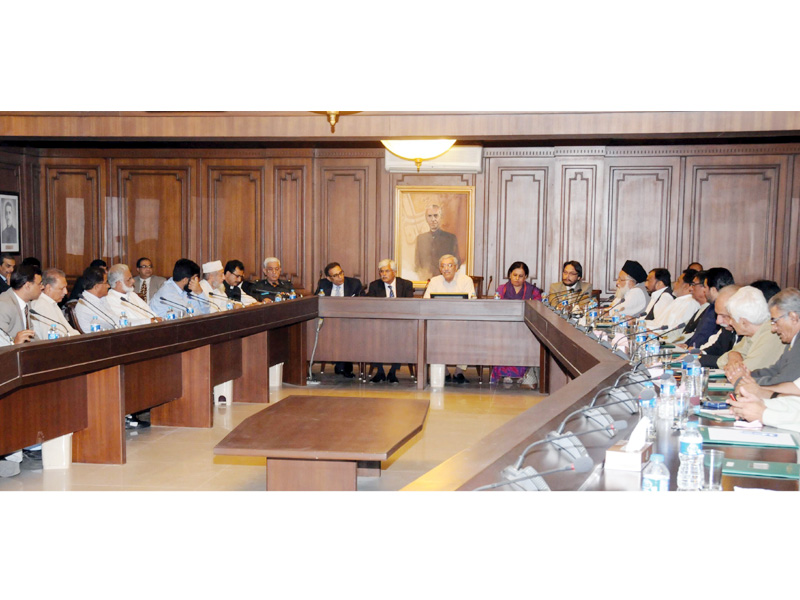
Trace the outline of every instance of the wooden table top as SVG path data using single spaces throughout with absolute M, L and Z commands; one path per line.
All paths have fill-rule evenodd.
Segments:
M 373 461 L 386 460 L 399 448 L 422 429 L 429 407 L 429 400 L 415 399 L 315 396 L 290 396 L 246 419 L 215 447 L 214 453 L 219 455 L 262 456 L 273 458 Z

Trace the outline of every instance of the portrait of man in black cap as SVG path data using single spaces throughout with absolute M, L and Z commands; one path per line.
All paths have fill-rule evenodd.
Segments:
M 633 316 L 643 312 L 649 303 L 649 295 L 646 289 L 645 284 L 647 273 L 638 261 L 628 260 L 624 264 L 617 279 L 615 296 L 611 312 L 626 317 Z

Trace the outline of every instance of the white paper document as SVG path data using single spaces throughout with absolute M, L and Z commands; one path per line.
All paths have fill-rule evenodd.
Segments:
M 754 444 L 764 446 L 783 446 L 796 447 L 797 443 L 794 437 L 789 433 L 734 429 L 729 427 L 708 427 L 708 437 L 710 442 L 716 442 L 736 444 Z

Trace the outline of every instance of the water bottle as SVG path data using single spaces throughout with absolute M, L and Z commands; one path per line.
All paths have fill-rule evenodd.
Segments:
M 320 289 L 319 292 L 319 296 L 324 297 L 325 295 L 324 290 Z
M 226 303 L 226 310 L 228 310 L 229 311 L 234 309 L 234 304 L 229 298 Z
M 691 491 L 702 489 L 703 484 L 703 438 L 698 429 L 698 423 L 693 421 L 686 424 L 686 428 L 681 433 L 679 439 L 679 452 L 680 464 L 677 477 L 677 489 Z
M 91 321 L 90 328 L 90 332 L 97 332 L 101 331 L 101 328 L 99 320 L 97 316 L 98 315 L 94 315 Z
M 121 311 L 119 321 L 119 328 L 125 328 L 129 326 L 129 321 L 126 315 L 126 311 Z
M 656 439 L 657 398 L 655 394 L 650 392 L 654 391 L 654 386 L 652 382 L 644 382 L 642 385 L 643 387 L 638 399 L 641 413 L 641 417 L 648 417 L 650 422 L 647 433 L 647 440 L 652 441 Z
M 297 295 L 294 289 L 291 289 L 290 293 L 289 294 L 289 299 L 292 300 L 296 299 L 297 297 Z
M 669 490 L 670 473 L 664 462 L 664 455 L 655 453 L 651 455 L 650 460 L 644 470 L 642 477 L 642 491 L 661 492 L 665 492 Z
M 650 367 L 659 363 L 660 344 L 658 339 L 655 334 L 650 334 L 645 347 L 645 366 Z
M 186 311 L 186 316 L 188 317 L 192 317 L 195 315 L 195 311 L 193 306 L 189 305 L 188 304 Z
M 501 298 L 500 293 L 496 291 L 494 297 L 495 300 L 500 300 Z
M 702 391 L 702 367 L 698 357 L 693 354 L 687 354 L 684 358 L 683 362 L 685 390 L 687 395 L 694 400 L 694 404 L 699 404 Z
M 55 323 L 53 323 L 50 327 L 48 332 L 47 339 L 50 340 L 59 339 L 59 334 Z
M 166 320 L 176 320 L 177 316 L 175 312 L 171 306 L 167 311 L 166 316 Z
M 281 302 L 284 300 L 283 295 L 283 293 L 277 293 L 275 297 L 274 302 Z M 320 291 L 320 295 L 323 296 L 324 296 L 324 291 L 323 293 L 321 289 Z
M 598 313 L 597 306 L 596 302 L 592 301 L 589 306 L 587 320 L 587 326 L 594 326 L 598 318 Z
M 620 334 L 624 335 L 626 333 L 623 328 L 620 324 L 620 317 L 618 314 L 614 314 L 611 318 L 612 325 L 611 329 L 613 336 Z
M 659 419 L 669 420 L 671 426 L 674 414 L 674 405 L 677 388 L 676 382 L 673 371 L 668 369 L 664 373 L 661 378 L 661 385 L 660 396 L 657 405 L 657 415 Z
M 568 300 L 565 298 L 561 301 L 560 306 L 560 312 L 565 315 L 568 311 Z

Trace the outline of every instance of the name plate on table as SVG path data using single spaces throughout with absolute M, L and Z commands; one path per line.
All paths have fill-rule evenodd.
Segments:
M 713 444 L 781 448 L 796 449 L 800 448 L 794 436 L 790 433 L 735 429 L 731 427 L 709 427 L 701 426 L 697 428 L 703 436 L 703 442 Z
M 800 464 L 794 463 L 784 463 L 761 461 L 752 461 L 726 458 L 723 462 L 723 467 L 722 471 L 724 475 L 771 478 L 780 479 L 800 480 Z

